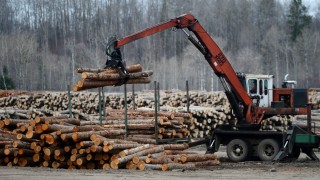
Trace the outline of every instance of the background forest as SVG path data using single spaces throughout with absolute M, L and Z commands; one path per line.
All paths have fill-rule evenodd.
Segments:
M 106 60 L 105 47 L 109 37 L 115 35 L 120 38 L 140 30 L 186 13 L 192 13 L 200 22 L 221 48 L 237 72 L 268 74 L 274 74 L 275 86 L 280 86 L 285 74 L 290 73 L 289 79 L 297 80 L 299 88 L 320 87 L 320 47 L 320 8 L 313 13 L 309 12 L 310 7 L 306 6 L 301 0 L 286 0 L 282 1 L 274 0 L 0 0 L 0 89 L 47 90 L 66 90 L 68 85 L 75 83 L 79 77 L 74 70 L 78 67 L 103 68 Z M 221 89 L 217 78 L 203 57 L 180 30 L 176 31 L 167 30 L 147 38 L 136 41 L 123 47 L 122 52 L 127 64 L 141 63 L 144 68 L 154 71 L 153 80 L 160 82 L 161 89 L 185 89 L 185 80 L 189 81 L 190 89 L 212 91 Z M 152 89 L 153 82 L 149 85 L 138 85 L 136 89 Z M 119 87 L 106 88 L 106 91 L 119 91 Z

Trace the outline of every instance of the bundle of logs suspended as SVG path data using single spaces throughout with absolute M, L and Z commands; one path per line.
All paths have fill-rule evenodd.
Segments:
M 113 86 L 117 84 L 121 79 L 122 78 L 118 69 L 114 68 L 100 69 L 78 68 L 76 71 L 81 74 L 82 79 L 77 82 L 73 87 L 74 92 L 75 91 L 79 91 L 89 89 L 106 86 Z M 126 66 L 127 70 L 129 73 L 129 78 L 127 82 L 125 83 L 130 84 L 142 84 L 149 83 L 151 82 L 150 77 L 153 73 L 152 71 L 142 71 L 142 68 L 140 64 L 135 64 L 137 65 Z
M 4 118 L 0 118 L 0 165 L 13 166 L 37 166 L 57 168 L 78 169 L 106 169 L 110 168 L 115 169 L 125 168 L 130 169 L 149 169 L 168 170 L 180 168 L 185 169 L 195 169 L 204 166 L 215 166 L 220 164 L 215 155 L 208 155 L 198 154 L 188 151 L 189 144 L 174 144 L 156 145 L 154 139 L 134 137 L 124 137 L 125 131 L 121 128 L 108 128 L 89 124 L 85 126 L 80 119 L 71 118 L 67 115 L 54 116 L 50 117 L 42 117 L 38 116 L 30 119 L 21 117 L 14 119 L 9 115 Z

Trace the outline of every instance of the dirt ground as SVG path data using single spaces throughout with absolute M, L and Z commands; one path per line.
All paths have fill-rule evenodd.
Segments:
M 214 179 L 291 179 L 320 179 L 320 162 L 311 161 L 302 153 L 296 162 L 286 163 L 265 162 L 257 161 L 250 161 L 238 163 L 229 162 L 225 152 L 218 152 L 217 154 L 221 161 L 221 165 L 217 167 L 209 167 L 193 170 L 175 170 L 163 172 L 162 171 L 148 170 L 141 171 L 131 170 L 73 170 L 57 169 L 38 167 L 14 167 L 10 168 L 4 166 L 0 167 L 0 180 L 5 180 L 9 179 L 16 180 L 24 179 L 55 180 L 62 179 L 67 180 L 71 179 L 84 180 L 97 180 L 95 179 L 112 180 L 116 179 L 120 180 L 143 179 L 151 180 L 166 179 L 164 180 L 191 179 L 203 180 Z M 204 147 L 196 148 L 195 151 L 204 152 Z M 317 156 L 320 157 L 320 152 L 316 152 Z

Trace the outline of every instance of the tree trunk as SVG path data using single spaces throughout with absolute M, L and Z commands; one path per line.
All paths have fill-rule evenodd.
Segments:
M 188 162 L 197 162 L 202 161 L 213 160 L 217 159 L 217 155 L 215 154 L 185 154 L 181 155 L 181 158 L 180 158 L 183 163 Z
M 83 73 L 85 72 L 98 73 L 102 72 L 115 73 L 119 71 L 116 69 L 99 69 L 83 68 L 77 68 L 76 71 L 78 73 Z M 126 68 L 129 73 L 139 72 L 142 71 L 142 66 L 139 64 L 134 64 L 136 65 L 127 66 Z
M 173 163 L 169 163 L 167 164 L 163 164 L 162 167 L 162 171 L 166 171 L 176 169 L 196 169 L 196 168 L 195 164 L 185 164 Z
M 119 73 L 110 73 L 110 74 L 105 72 L 99 73 L 88 73 L 84 72 L 86 73 L 82 73 L 81 77 L 83 78 L 81 79 L 88 79 L 98 81 L 115 81 L 120 80 L 121 77 Z M 144 72 L 130 73 L 129 75 L 129 79 L 138 79 L 144 77 L 149 77 L 154 73 L 151 71 L 146 71 Z
M 143 150 L 133 154 L 119 158 L 113 161 L 111 161 L 111 168 L 116 169 L 118 169 L 119 164 L 122 164 L 127 162 L 131 160 L 133 157 L 138 156 L 142 156 L 148 154 L 152 154 L 156 153 L 161 152 L 164 150 L 163 146 L 155 146 L 157 147 L 153 147 L 149 149 Z
M 124 150 L 119 153 L 120 157 L 124 157 L 138 152 L 141 151 L 145 150 L 146 149 L 150 148 L 150 146 L 151 145 L 147 144 L 145 145 L 144 145 L 133 148 L 125 150 Z

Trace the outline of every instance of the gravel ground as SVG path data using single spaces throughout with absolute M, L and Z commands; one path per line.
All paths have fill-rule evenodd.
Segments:
M 0 180 L 5 180 L 9 179 L 16 180 L 21 180 L 26 178 L 31 179 L 51 180 L 62 179 L 67 180 L 71 179 L 84 180 L 93 180 L 97 179 L 110 180 L 119 179 L 117 180 L 141 179 L 153 180 L 163 179 L 167 180 L 188 179 L 195 179 L 199 180 L 204 179 L 277 179 L 320 179 L 320 162 L 310 161 L 303 153 L 296 162 L 286 163 L 263 162 L 259 161 L 250 161 L 238 163 L 229 162 L 225 152 L 218 152 L 217 154 L 221 161 L 221 165 L 217 167 L 209 167 L 193 170 L 176 170 L 164 172 L 160 171 L 144 170 L 146 171 L 124 170 L 75 170 L 55 169 L 39 167 L 14 167 L 10 168 L 4 166 L 0 167 Z M 199 148 L 194 151 L 200 151 L 203 149 Z M 320 153 L 316 152 L 317 156 L 320 157 Z

